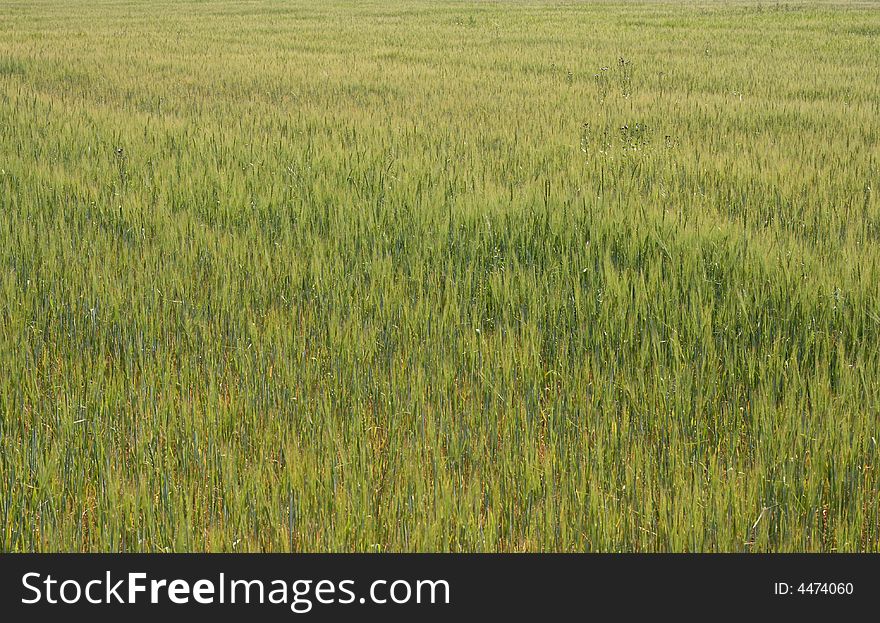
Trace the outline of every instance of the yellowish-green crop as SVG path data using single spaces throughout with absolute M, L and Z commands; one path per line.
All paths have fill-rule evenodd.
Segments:
M 399 1 L 0 1 L 0 550 L 769 551 L 880 550 L 880 201 L 880 11 L 871 3 L 599 3 Z

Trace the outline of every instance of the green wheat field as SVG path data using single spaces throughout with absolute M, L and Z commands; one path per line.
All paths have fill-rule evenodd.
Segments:
M 880 5 L 869 3 L 688 2 L 210 1 L 0 1 L 0 551 L 879 551 L 880 538 Z

